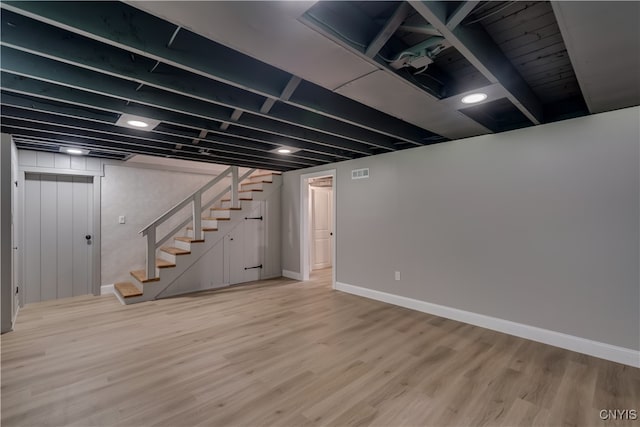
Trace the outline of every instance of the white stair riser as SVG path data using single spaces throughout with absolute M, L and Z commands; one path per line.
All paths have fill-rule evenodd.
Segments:
M 177 259 L 176 261 L 177 256 L 173 255 L 163 251 L 159 251 L 158 253 L 158 257 L 165 260 L 170 262 L 176 264 Z
M 247 183 L 241 185 L 241 190 L 245 191 L 246 190 L 263 190 L 265 184 L 261 183 Z
M 204 220 L 204 218 L 201 222 L 201 226 L 204 228 L 218 228 L 218 222 L 215 220 L 208 220 L 210 219 Z
M 273 181 L 272 177 L 270 176 L 263 176 L 261 177 L 251 177 L 246 181 L 242 182 L 244 183 L 255 182 L 263 182 L 272 183 Z
M 178 247 L 177 248 L 189 251 L 191 250 L 191 244 L 189 243 L 177 240 L 174 240 L 174 247 Z
M 217 218 L 230 218 L 231 214 L 231 211 L 225 210 L 211 210 L 211 216 Z

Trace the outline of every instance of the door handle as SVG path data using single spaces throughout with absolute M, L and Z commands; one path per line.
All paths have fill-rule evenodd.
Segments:
M 92 237 L 91 235 L 87 234 L 85 237 L 86 240 L 90 240 Z

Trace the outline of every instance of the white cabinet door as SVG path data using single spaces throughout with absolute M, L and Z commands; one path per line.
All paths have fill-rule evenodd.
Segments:
M 262 268 L 264 248 L 264 221 L 263 208 L 264 202 L 245 202 L 248 209 L 244 209 L 245 215 L 243 221 L 227 234 L 224 239 L 225 267 L 225 278 L 228 284 L 235 284 L 258 280 L 262 277 Z

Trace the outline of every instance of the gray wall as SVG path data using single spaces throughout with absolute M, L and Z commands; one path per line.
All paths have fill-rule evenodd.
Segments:
M 631 349 L 640 349 L 639 204 L 639 122 L 640 108 L 636 107 L 494 135 L 483 136 L 344 162 L 319 169 L 337 168 L 337 216 L 336 221 L 337 281 L 573 335 Z M 284 173 L 283 200 L 283 269 L 299 273 L 299 176 L 317 169 Z M 350 170 L 369 166 L 371 179 L 351 180 Z M 396 270 L 401 272 L 402 281 L 393 281 Z
M 12 201 L 11 180 L 12 165 L 11 148 L 12 142 L 10 136 L 2 133 L 0 143 L 0 285 L 1 333 L 7 332 L 12 329 L 12 286 L 11 231 L 11 205 Z

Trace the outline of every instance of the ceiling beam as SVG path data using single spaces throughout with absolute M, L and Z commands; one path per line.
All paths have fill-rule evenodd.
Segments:
M 288 73 L 185 30 L 181 31 L 180 35 L 187 49 L 169 49 L 159 40 L 176 26 L 126 4 L 114 2 L 67 3 L 63 2 L 0 2 L 2 8 L 83 36 L 183 70 L 263 97 L 278 98 L 281 84 L 292 76 Z M 287 103 L 296 108 L 321 115 L 334 120 L 386 136 L 393 140 L 400 140 L 420 145 L 433 134 L 418 127 L 358 103 L 345 106 L 343 97 L 317 85 L 316 90 L 323 91 L 324 103 L 318 103 L 308 98 L 293 97 Z M 379 149 L 395 150 L 395 146 L 376 145 Z M 247 110 L 259 114 L 260 106 Z M 211 60 L 217 57 L 224 57 L 225 61 Z
M 198 150 L 202 148 L 213 150 L 221 156 L 237 160 L 257 161 L 262 159 L 282 165 L 296 168 L 314 166 L 323 162 L 303 159 L 290 156 L 282 156 L 264 151 L 259 151 L 235 147 L 231 148 L 218 143 L 214 140 L 208 140 L 206 145 L 197 145 L 188 142 L 191 136 L 174 132 L 170 133 L 158 131 L 142 131 L 96 122 L 89 122 L 67 117 L 34 111 L 26 111 L 7 106 L 2 106 L 3 124 L 10 126 L 20 122 L 24 127 L 27 122 L 30 128 L 36 130 L 50 131 L 51 129 L 66 130 L 72 134 L 94 139 L 104 139 L 112 141 L 117 141 L 150 149 L 166 150 L 173 151 L 177 142 L 184 148 Z
M 540 102 L 521 76 L 484 29 L 478 25 L 471 27 L 456 26 L 453 30 L 447 27 L 447 1 L 412 1 L 411 5 L 419 14 L 439 31 L 451 44 L 460 53 L 482 74 L 492 83 L 500 83 L 508 93 L 507 97 L 533 124 L 539 124 L 543 122 L 543 110 Z
M 298 76 L 292 76 L 280 95 L 279 100 L 284 101 L 288 101 L 299 84 L 300 84 L 301 80 Z M 260 113 L 267 114 L 275 104 L 278 99 L 271 98 L 267 98 L 260 109 Z
M 316 113 L 289 106 L 283 106 L 267 114 L 259 112 L 264 100 L 262 96 L 244 92 L 238 88 L 175 69 L 170 69 L 155 73 L 149 73 L 144 60 L 132 61 L 129 53 L 82 38 L 76 38 L 73 42 L 74 49 L 69 49 L 69 34 L 61 29 L 44 25 L 21 16 L 14 14 L 11 19 L 15 26 L 2 25 L 8 29 L 3 30 L 0 45 L 11 49 L 3 50 L 3 57 L 16 57 L 15 50 L 125 80 L 130 80 L 137 88 L 142 83 L 148 88 L 155 88 L 218 105 L 230 109 L 237 109 L 296 126 L 300 126 L 341 138 L 346 138 L 367 145 L 392 151 L 396 149 L 393 138 Z M 88 88 L 104 86 L 104 78 L 85 80 Z M 60 78 L 46 68 L 38 71 L 41 78 Z M 334 108 L 345 115 L 348 108 L 335 104 Z M 60 69 L 60 65 L 50 61 L 51 67 Z M 3 12 L 3 24 L 7 18 Z M 135 90 L 139 95 L 145 91 Z M 342 103 L 349 103 L 346 98 Z
M 467 0 L 458 6 L 456 10 L 447 17 L 446 27 L 450 30 L 455 29 L 475 8 L 480 2 L 479 0 Z
M 16 76 L 29 77 L 49 84 L 48 89 L 52 99 L 59 96 L 63 99 L 70 94 L 60 90 L 59 86 L 88 92 L 89 97 L 96 94 L 104 97 L 115 98 L 125 101 L 131 101 L 158 109 L 173 111 L 220 122 L 228 119 L 228 110 L 200 100 L 154 90 L 137 91 L 125 81 L 106 77 L 71 66 L 35 56 L 22 54 L 16 50 L 12 54 L 2 47 L 2 61 L 0 69 L 13 74 L 14 78 L 2 78 L 2 87 L 19 92 L 32 85 Z M 336 149 L 370 155 L 370 149 L 367 145 L 284 123 L 246 114 L 237 124 L 269 133 L 282 137 L 296 138 L 313 143 L 317 150 L 329 154 Z M 109 102 L 111 111 L 125 112 L 126 108 L 119 103 Z M 74 94 L 72 103 L 85 104 L 84 97 Z M 36 88 L 30 88 L 26 93 L 44 95 Z M 95 80 L 100 80 L 101 88 L 95 89 Z M 305 148 L 313 149 L 307 143 Z
M 236 109 L 234 109 L 230 117 L 231 122 L 237 122 L 241 116 L 243 112 L 242 110 Z M 228 130 L 229 126 L 230 126 L 230 122 L 223 122 L 220 126 L 220 130 Z
M 106 138 L 99 138 L 83 134 L 79 134 L 60 130 L 54 126 L 49 126 L 44 129 L 34 129 L 27 125 L 7 123 L 3 122 L 1 125 L 2 132 L 24 137 L 36 137 L 45 138 L 49 140 L 58 140 L 62 144 L 67 144 L 71 143 L 83 148 L 97 147 L 101 149 L 120 149 L 120 152 L 125 153 L 145 154 L 155 156 L 162 156 L 187 160 L 204 161 L 226 164 L 233 164 L 238 166 L 256 168 L 271 168 L 275 170 L 291 170 L 296 168 L 274 163 L 265 160 L 261 161 L 251 161 L 244 159 L 240 159 L 218 155 L 214 153 L 207 155 L 197 153 L 175 152 L 170 148 L 160 150 L 164 152 L 160 155 L 154 147 L 149 148 L 141 147 L 118 140 L 113 140 Z
M 45 99 L 40 99 L 31 95 L 27 96 L 23 90 L 22 95 L 2 92 L 0 99 L 2 105 L 31 110 L 67 117 L 111 125 L 115 122 L 117 115 L 109 114 L 105 112 L 88 110 L 81 105 L 75 104 L 65 105 L 60 101 L 53 104 Z M 253 150 L 257 153 L 261 153 L 277 147 L 283 144 L 283 138 L 274 138 L 269 141 L 257 139 L 250 134 L 243 136 L 238 136 L 220 132 L 200 130 L 199 138 L 207 142 L 219 144 L 232 150 L 236 148 Z M 335 155 L 318 153 L 306 150 L 298 144 L 302 150 L 292 154 L 291 157 L 305 159 L 323 163 L 331 162 L 336 160 Z M 142 115 L 150 118 L 160 119 L 164 123 L 174 124 L 184 126 L 184 118 L 171 113 L 154 117 L 150 117 L 149 112 L 129 107 L 126 112 L 136 115 Z M 41 93 L 48 92 L 46 85 L 35 86 L 31 90 Z M 195 131 L 198 126 L 207 123 L 191 119 L 191 128 Z M 162 132 L 167 135 L 182 136 L 191 138 L 192 134 L 180 134 L 177 130 L 172 133 L 168 132 Z M 87 94 L 80 94 L 80 98 L 86 102 Z M 98 108 L 95 102 L 91 102 L 91 108 Z M 22 89 L 27 89 L 28 85 L 23 85 Z M 8 77 L 3 73 L 3 80 Z
M 404 2 L 401 2 L 396 9 L 390 18 L 389 18 L 380 31 L 369 44 L 365 52 L 365 55 L 370 58 L 374 58 L 384 46 L 397 30 L 407 17 L 411 9 L 408 3 Z

